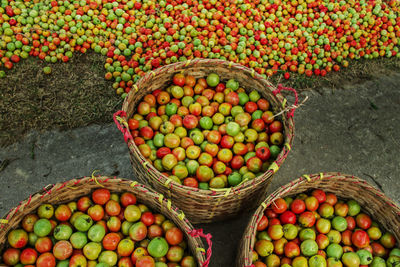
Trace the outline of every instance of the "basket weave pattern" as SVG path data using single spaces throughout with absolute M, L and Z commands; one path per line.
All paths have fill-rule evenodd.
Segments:
M 251 219 L 244 233 L 239 250 L 237 261 L 237 267 L 252 267 L 252 262 L 251 253 L 254 247 L 256 236 L 256 232 L 257 225 L 264 213 L 265 209 L 269 207 L 276 199 L 295 195 L 306 192 L 313 189 L 320 189 L 326 192 L 330 192 L 335 194 L 342 199 L 354 199 L 359 202 L 362 208 L 368 213 L 386 229 L 391 231 L 395 236 L 398 242 L 400 241 L 400 208 L 380 191 L 363 180 L 354 176 L 338 173 L 319 173 L 321 174 L 305 175 L 281 187 L 275 191 L 264 200 Z
M 149 184 L 158 191 L 168 196 L 179 208 L 183 210 L 192 223 L 204 223 L 226 219 L 238 214 L 244 208 L 249 209 L 256 206 L 259 199 L 265 192 L 271 180 L 271 176 L 277 171 L 289 153 L 294 135 L 293 110 L 285 110 L 286 100 L 280 93 L 283 87 L 276 88 L 272 84 L 250 69 L 238 64 L 221 60 L 198 59 L 190 61 L 177 63 L 165 66 L 150 72 L 137 82 L 125 100 L 121 111 L 115 114 L 116 123 L 122 132 L 130 150 L 130 156 L 134 172 L 138 180 L 144 183 Z M 285 111 L 287 116 L 281 116 L 284 129 L 285 145 L 275 161 L 264 174 L 251 180 L 243 182 L 235 187 L 231 188 L 204 190 L 177 184 L 161 173 L 153 166 L 146 161 L 133 141 L 127 123 L 127 119 L 132 117 L 139 103 L 144 96 L 157 89 L 164 89 L 169 84 L 176 73 L 182 73 L 198 78 L 202 78 L 213 72 L 218 74 L 224 82 L 232 78 L 238 81 L 240 85 L 248 91 L 257 90 L 261 96 L 269 101 L 274 113 Z
M 89 195 L 94 190 L 100 188 L 106 188 L 115 193 L 122 192 L 130 192 L 134 194 L 139 202 L 146 205 L 154 211 L 161 213 L 174 222 L 184 233 L 190 249 L 191 253 L 200 265 L 198 266 L 208 266 L 209 260 L 211 256 L 211 246 L 207 251 L 207 260 L 206 257 L 206 252 L 200 236 L 206 237 L 210 246 L 211 235 L 206 235 L 202 233 L 202 229 L 196 230 L 186 218 L 184 213 L 174 206 L 172 204 L 170 200 L 137 182 L 118 178 L 106 177 L 101 176 L 97 177 L 92 176 L 79 179 L 75 179 L 53 185 L 49 185 L 40 192 L 30 196 L 27 200 L 21 202 L 17 207 L 12 209 L 4 218 L 0 220 L 0 251 L 4 248 L 7 242 L 7 234 L 13 229 L 17 228 L 25 215 L 35 212 L 40 205 L 45 203 L 54 204 L 60 204 L 76 200 L 82 196 Z

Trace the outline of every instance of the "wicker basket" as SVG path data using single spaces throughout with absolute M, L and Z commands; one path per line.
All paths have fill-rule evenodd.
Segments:
M 130 192 L 134 194 L 139 202 L 148 206 L 153 210 L 161 213 L 174 222 L 185 234 L 191 253 L 197 261 L 199 266 L 208 266 L 211 255 L 211 235 L 203 233 L 202 229 L 196 230 L 186 218 L 184 213 L 171 204 L 170 200 L 137 182 L 118 178 L 104 177 L 96 177 L 92 176 L 79 179 L 75 179 L 53 185 L 49 185 L 40 192 L 30 196 L 27 200 L 23 201 L 15 208 L 10 211 L 4 218 L 0 220 L 0 255 L 7 242 L 7 235 L 9 231 L 18 227 L 21 221 L 26 214 L 33 213 L 40 205 L 45 203 L 56 204 L 64 203 L 75 200 L 81 196 L 88 195 L 94 190 L 103 187 L 108 189 L 112 192 Z M 206 238 L 209 247 L 206 251 L 200 237 Z
M 356 199 L 360 204 L 364 210 L 368 213 L 386 229 L 392 231 L 399 243 L 400 239 L 400 208 L 380 191 L 363 180 L 354 176 L 338 173 L 319 173 L 321 174 L 305 175 L 281 187 L 266 198 L 261 204 L 250 221 L 244 233 L 239 249 L 236 266 L 244 267 L 252 267 L 251 253 L 253 250 L 256 234 L 256 226 L 261 218 L 266 208 L 277 199 L 298 194 L 314 189 L 319 189 L 336 194 L 339 197 L 343 199 Z
M 265 192 L 271 180 L 271 176 L 278 170 L 290 151 L 294 134 L 293 112 L 295 108 L 285 107 L 286 99 L 280 94 L 281 90 L 292 90 L 295 94 L 296 99 L 295 106 L 297 102 L 297 94 L 294 89 L 281 87 L 275 88 L 272 84 L 250 69 L 238 64 L 221 60 L 212 60 L 196 59 L 196 60 L 171 64 L 152 71 L 138 81 L 125 100 L 121 111 L 114 114 L 114 119 L 119 129 L 124 133 L 124 137 L 129 147 L 131 160 L 134 172 L 137 178 L 143 183 L 149 184 L 158 191 L 168 196 L 179 208 L 183 210 L 192 223 L 204 223 L 226 219 L 238 214 L 243 208 L 250 209 L 256 206 L 260 198 Z M 133 115 L 138 104 L 144 96 L 157 89 L 166 88 L 176 73 L 190 74 L 196 78 L 204 77 L 213 72 L 217 73 L 223 81 L 235 78 L 245 90 L 256 90 L 269 101 L 274 113 L 283 112 L 288 116 L 281 116 L 284 127 L 285 141 L 284 147 L 276 160 L 264 174 L 252 180 L 246 181 L 233 188 L 202 190 L 177 184 L 161 173 L 153 166 L 146 161 L 133 141 L 126 121 Z

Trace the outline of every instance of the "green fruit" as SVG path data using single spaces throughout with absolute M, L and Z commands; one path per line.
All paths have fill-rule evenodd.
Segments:
M 163 257 L 167 254 L 169 247 L 167 241 L 162 237 L 157 237 L 153 239 L 152 239 L 148 245 L 147 249 L 149 253 L 152 257 L 158 258 Z
M 38 237 L 42 237 L 46 236 L 51 233 L 52 227 L 52 226 L 49 220 L 47 219 L 42 218 L 35 222 L 34 227 L 34 232 Z
M 88 237 L 91 241 L 96 242 L 101 242 L 106 233 L 104 227 L 98 224 L 91 226 L 88 232 Z
M 204 129 L 208 130 L 212 129 L 213 125 L 213 122 L 211 118 L 209 117 L 202 117 L 199 121 L 200 126 Z
M 338 231 L 341 232 L 345 231 L 347 228 L 347 223 L 346 219 L 340 216 L 337 216 L 333 218 L 332 223 L 333 228 Z
M 326 262 L 325 258 L 321 257 L 323 256 L 317 255 L 315 255 L 311 257 L 308 262 L 309 262 L 309 267 L 326 267 Z
M 191 176 L 195 175 L 197 170 L 198 169 L 200 165 L 199 164 L 196 160 L 189 160 L 186 164 L 186 166 L 188 170 L 188 174 Z
M 171 116 L 177 113 L 178 106 L 174 103 L 168 103 L 166 106 L 165 110 L 166 114 L 166 115 Z
M 308 257 L 317 254 L 318 250 L 318 246 L 316 242 L 313 240 L 308 239 L 308 240 L 303 241 L 300 246 L 301 251 L 303 255 Z
M 349 200 L 347 203 L 349 208 L 348 213 L 349 216 L 355 216 L 360 212 L 361 208 L 359 204 L 354 200 Z
M 399 256 L 391 255 L 393 256 L 389 256 L 389 257 L 386 261 L 387 267 L 399 267 L 400 265 L 400 258 Z
M 0 78 L 4 78 L 6 75 L 6 73 L 5 72 L 1 70 L 0 73 Z
M 351 266 L 358 267 L 360 264 L 360 259 L 356 252 L 347 252 L 345 253 L 344 253 L 342 257 L 342 261 L 345 266 Z
M 242 107 L 240 106 L 235 106 L 234 107 L 233 106 L 231 110 L 231 114 L 233 117 L 237 117 L 235 116 L 241 113 L 244 113 L 244 111 Z
M 90 242 L 84 246 L 83 251 L 84 256 L 89 260 L 96 260 L 99 256 L 102 250 L 102 246 L 101 243 L 95 242 Z
M 387 266 L 385 260 L 383 258 L 379 257 L 374 257 L 370 265 L 370 267 L 385 267 Z
M 87 243 L 87 237 L 85 233 L 81 232 L 76 232 L 72 234 L 70 238 L 70 241 L 73 247 L 73 248 L 78 249 L 82 249 Z
M 210 87 L 215 87 L 219 84 L 220 80 L 219 76 L 215 73 L 212 73 L 208 75 L 206 79 L 207 83 Z
M 52 70 L 51 67 L 44 67 L 43 70 L 44 73 L 47 74 L 51 74 Z
M 69 260 L 61 260 L 63 261 L 59 261 L 56 266 L 57 267 L 69 267 Z
M 356 252 L 360 259 L 360 264 L 363 265 L 368 265 L 372 262 L 373 258 L 372 254 L 368 251 L 364 249 L 361 249 Z
M 200 182 L 199 185 L 199 189 L 205 190 L 209 190 L 209 184 L 206 182 Z
M 164 135 L 162 133 L 158 133 L 154 136 L 153 143 L 156 147 L 163 147 L 164 145 Z
M 268 148 L 270 149 L 271 157 L 272 158 L 276 158 L 279 154 L 281 151 L 281 150 L 278 146 L 274 145 L 272 145 Z
M 399 256 L 400 258 L 400 249 L 398 248 L 393 248 L 389 254 L 389 256 Z
M 226 88 L 229 88 L 233 90 L 234 91 L 235 91 L 239 88 L 239 84 L 236 80 L 232 79 L 230 79 L 226 84 Z
M 242 175 L 241 177 L 240 173 L 236 172 L 232 172 L 228 177 L 228 181 L 229 185 L 233 187 L 234 186 L 238 185 L 242 180 Z
M 257 102 L 261 97 L 259 93 L 257 92 L 259 91 L 253 90 L 249 95 L 250 101 L 255 102 Z
M 56 226 L 53 232 L 53 235 L 56 240 L 68 240 L 72 234 L 72 229 L 70 226 L 63 224 L 59 224 L 61 225 Z
M 343 253 L 343 249 L 339 244 L 333 243 L 328 246 L 326 252 L 328 257 L 332 257 L 336 259 L 340 259 L 342 257 Z
M 229 122 L 226 127 L 226 133 L 229 135 L 234 137 L 235 136 L 240 133 L 240 127 L 238 123 L 234 122 Z
M 184 93 L 183 89 L 179 86 L 173 86 L 171 89 L 171 93 L 173 97 L 179 99 L 183 97 Z
M 250 100 L 248 95 L 244 92 L 240 92 L 238 95 L 239 99 L 239 105 L 243 106 Z
M 88 231 L 91 226 L 92 226 L 93 222 L 92 218 L 88 215 L 86 214 L 82 214 L 84 215 L 81 215 L 76 219 L 74 223 L 74 227 L 79 231 L 84 232 Z

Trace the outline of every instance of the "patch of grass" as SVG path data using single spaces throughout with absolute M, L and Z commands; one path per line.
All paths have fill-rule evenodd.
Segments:
M 52 129 L 68 129 L 96 123 L 112 122 L 112 114 L 122 105 L 122 99 L 116 95 L 111 82 L 104 80 L 105 71 L 103 67 L 106 58 L 94 53 L 75 54 L 70 63 L 54 64 L 46 63 L 37 59 L 30 58 L 19 63 L 10 71 L 6 72 L 6 77 L 0 81 L 0 146 L 8 145 L 20 139 L 30 130 L 42 131 Z M 45 75 L 42 68 L 46 66 L 51 66 L 53 74 Z

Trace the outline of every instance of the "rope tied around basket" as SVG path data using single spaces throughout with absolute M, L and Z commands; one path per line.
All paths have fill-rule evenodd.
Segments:
M 212 240 L 212 235 L 208 233 L 209 234 L 204 234 L 203 231 L 203 229 L 193 229 L 188 232 L 189 235 L 193 237 L 201 237 L 206 239 L 208 246 L 206 260 L 203 262 L 202 267 L 208 267 L 212 254 L 212 243 L 211 238 Z M 204 250 L 203 248 L 202 250 Z
M 113 116 L 114 121 L 117 126 L 118 129 L 123 133 L 125 142 L 128 143 L 128 140 L 133 140 L 133 138 L 129 130 L 129 126 L 126 120 L 127 115 L 125 111 L 124 111 L 121 110 L 114 113 Z
M 285 87 L 281 85 L 283 84 L 278 84 L 277 88 L 271 92 L 275 95 L 275 96 L 282 91 L 290 91 L 294 93 L 295 99 L 294 105 L 288 107 L 287 112 L 288 110 L 287 116 L 288 118 L 294 116 L 294 113 L 295 109 L 299 107 L 298 104 L 298 95 L 297 91 L 293 88 L 289 87 Z M 304 101 L 303 102 L 304 104 Z M 285 110 L 286 112 L 286 109 Z

